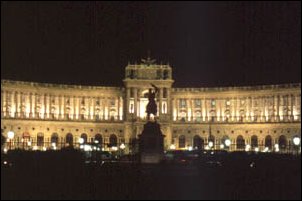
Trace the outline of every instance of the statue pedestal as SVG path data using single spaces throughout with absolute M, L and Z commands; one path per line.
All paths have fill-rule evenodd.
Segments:
M 156 122 L 148 121 L 144 126 L 144 127 L 143 131 L 141 135 L 139 135 L 139 150 L 141 163 L 147 163 L 152 164 L 161 163 L 159 162 L 163 159 L 164 153 L 164 137 L 165 137 L 162 133 L 160 129 L 160 125 Z

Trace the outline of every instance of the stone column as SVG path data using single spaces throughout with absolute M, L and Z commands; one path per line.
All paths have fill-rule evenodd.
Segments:
M 219 103 L 219 121 L 222 122 L 223 120 L 223 112 L 222 105 L 224 101 L 225 103 L 225 100 L 223 99 L 217 99 Z
M 33 109 L 32 113 L 33 111 L 33 116 L 36 118 L 38 118 L 37 114 L 36 116 L 37 110 L 37 99 L 36 101 L 38 94 L 36 93 L 34 94 L 33 103 Z
M 137 116 L 137 88 L 133 88 L 134 92 L 133 91 L 134 97 L 134 116 Z
M 204 103 L 205 107 L 205 121 L 208 122 L 208 110 L 207 99 L 204 99 L 205 105 Z
M 120 114 L 121 116 L 120 111 L 120 103 L 121 101 L 119 95 L 117 98 L 117 119 L 120 120 Z
M 11 115 L 9 116 L 14 117 L 15 114 L 13 112 L 15 108 L 16 104 L 15 106 L 14 99 L 15 91 L 12 91 L 11 94 L 11 112 L 10 110 Z
M 102 98 L 102 106 L 103 116 L 103 120 L 107 119 L 106 114 L 107 116 L 106 111 L 107 113 L 106 108 L 107 104 L 106 106 L 107 102 L 106 97 Z
M 189 119 L 188 113 L 189 109 L 189 101 L 186 97 L 185 101 L 186 105 L 186 121 L 190 120 Z
M 179 114 L 179 110 L 180 112 L 179 107 L 180 101 L 177 97 L 176 99 L 176 121 L 180 120 L 179 119 L 179 115 L 178 117 Z
M 247 106 L 246 104 L 247 111 L 247 115 L 246 120 L 249 122 L 251 120 L 250 107 L 250 101 L 251 101 L 250 97 L 248 97 L 246 98 L 247 104 L 246 102 Z
M 140 103 L 141 105 L 140 100 L 140 95 L 141 91 L 139 88 L 137 91 L 137 116 L 139 117 L 141 112 L 140 109 Z
M 167 99 L 166 103 L 167 101 L 166 109 L 167 107 L 167 113 L 169 116 L 170 118 L 173 110 L 174 109 L 170 106 L 172 106 L 171 101 L 172 101 L 171 98 L 171 88 L 167 88 L 167 96 L 166 101 Z
M 57 101 L 56 102 L 58 111 L 57 118 L 57 119 L 61 119 L 62 113 L 62 107 L 61 109 L 62 105 L 62 96 L 61 95 L 57 95 L 56 97 Z
M 44 109 L 40 112 L 43 114 L 43 118 L 46 119 L 47 118 L 46 113 L 47 109 L 46 100 L 46 94 L 41 94 L 41 104 L 43 108 Z
M 130 101 L 130 90 L 131 90 L 130 88 L 126 88 L 126 96 L 124 100 L 124 112 L 123 116 L 124 114 L 124 119 L 127 120 L 128 120 L 129 116 L 128 118 L 129 111 Z
M 73 115 L 72 113 L 73 118 L 71 119 L 76 119 L 76 97 L 74 96 L 72 97 L 73 105 Z
M 1 90 L 1 118 L 4 117 L 4 99 L 5 101 L 4 96 L 4 92 L 5 91 Z
M 163 95 L 163 88 L 159 88 L 159 115 L 163 114 L 162 113 L 162 109 L 163 107 L 162 103 Z
M 51 115 L 52 101 L 52 96 L 53 95 L 49 94 L 48 99 L 48 106 L 49 104 L 48 111 L 48 117 L 51 118 L 51 116 L 49 115 Z
M 294 104 L 294 99 L 293 101 L 294 97 L 291 93 L 290 95 L 290 112 L 291 110 L 290 119 L 292 122 L 294 119 L 293 109 L 295 108 L 293 108 Z
M 280 116 L 279 112 L 280 104 L 280 97 L 278 94 L 276 98 L 277 98 L 276 110 L 277 120 L 278 121 L 280 121 Z
M 98 102 L 98 97 L 93 97 L 93 119 L 96 119 L 96 105 L 97 105 L 96 102 L 97 100 Z M 101 106 L 99 105 L 98 105 L 99 108 Z M 99 102 L 100 104 L 100 101 Z
M 25 95 L 25 103 L 26 111 L 25 109 L 26 114 L 26 118 L 29 118 L 30 117 L 31 107 L 30 98 L 30 94 L 28 91 Z M 29 110 L 28 108 L 29 106 Z M 27 112 L 28 111 L 30 112 Z
M 240 105 L 240 98 L 237 97 L 236 100 L 235 104 L 236 102 L 236 108 L 235 112 L 236 118 L 235 118 L 237 122 L 240 118 L 240 113 L 239 115 Z
M 201 109 L 202 121 L 205 121 L 205 114 L 206 116 L 205 111 L 205 102 L 204 98 L 202 99 L 201 100 Z
M 194 121 L 194 99 L 191 99 L 191 121 Z
M 17 95 L 16 106 L 16 117 L 20 117 L 20 115 L 21 107 L 20 109 L 21 103 L 20 105 L 21 100 L 19 99 L 21 99 L 20 92 L 17 92 L 16 95 Z
M 176 101 L 174 97 L 172 100 L 172 105 L 171 103 L 172 107 L 172 116 L 171 114 L 172 118 L 172 121 L 175 121 L 177 116 L 177 114 Z

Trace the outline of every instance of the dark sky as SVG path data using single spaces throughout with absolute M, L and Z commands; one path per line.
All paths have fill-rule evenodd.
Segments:
M 1 78 L 17 80 L 70 84 L 123 86 L 124 69 L 128 62 L 134 63 L 147 55 L 148 50 L 152 51 L 151 56 L 164 63 L 168 62 L 172 65 L 175 82 L 174 86 L 181 87 L 201 87 L 289 83 L 301 82 L 301 2 L 295 2 L 121 2 L 5 2 L 1 1 Z

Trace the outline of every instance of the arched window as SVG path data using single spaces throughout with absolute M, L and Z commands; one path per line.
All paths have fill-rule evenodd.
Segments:
M 282 150 L 286 150 L 287 146 L 287 140 L 285 136 L 283 135 L 282 134 L 279 138 L 278 143 L 279 141 L 279 149 Z
M 236 140 L 236 145 L 237 149 L 241 150 L 244 149 L 245 149 L 245 142 L 243 136 L 239 135 Z
M 98 134 L 96 134 L 95 137 L 95 143 L 101 146 L 103 144 L 103 140 L 102 135 Z
M 258 147 L 258 137 L 255 135 L 254 134 L 251 138 L 251 147 L 254 148 Z
M 57 146 L 58 142 L 59 138 L 58 139 L 58 134 L 57 133 L 53 133 L 51 137 L 51 143 L 55 143 Z
M 267 148 L 272 149 L 272 137 L 269 135 L 268 134 L 265 138 L 265 147 L 269 147 Z
M 112 146 L 116 147 L 117 145 L 117 136 L 115 134 L 111 134 L 109 140 L 109 147 L 114 147 Z
M 73 135 L 70 133 L 69 132 L 66 136 L 65 143 L 66 141 L 67 146 L 73 146 Z
M 42 133 L 38 133 L 37 136 L 37 146 L 44 146 L 44 134 Z
M 193 148 L 196 149 L 201 150 L 199 149 L 204 149 L 204 141 L 199 135 L 195 135 L 193 139 Z
M 186 140 L 184 135 L 180 135 L 182 136 L 179 136 L 179 148 L 185 148 L 186 144 Z
M 81 133 L 81 138 L 85 141 L 82 143 L 86 144 L 87 142 L 87 138 L 88 140 L 87 134 L 83 133 L 82 135 Z

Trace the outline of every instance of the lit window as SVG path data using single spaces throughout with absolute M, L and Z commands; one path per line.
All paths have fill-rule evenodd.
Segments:
M 201 105 L 201 100 L 200 99 L 196 99 L 195 102 L 195 107 L 200 107 Z
M 231 105 L 230 104 L 230 100 L 227 100 L 226 103 L 227 106 Z
M 186 100 L 184 99 L 180 99 L 180 103 L 179 101 L 180 105 L 180 107 L 186 107 Z
M 129 109 L 129 113 L 134 113 L 134 101 L 132 100 L 130 100 Z
M 216 105 L 216 101 L 214 100 L 212 100 L 211 103 L 212 106 L 215 106 Z
M 111 106 L 115 106 L 115 100 L 113 98 L 110 102 Z

